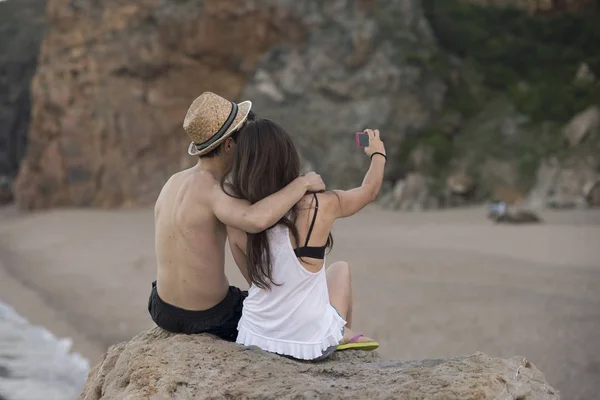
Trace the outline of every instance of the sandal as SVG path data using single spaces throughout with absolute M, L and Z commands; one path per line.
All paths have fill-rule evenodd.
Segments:
M 364 336 L 363 334 L 359 334 L 354 337 L 348 342 L 344 344 L 338 345 L 336 349 L 337 351 L 350 350 L 355 350 L 372 351 L 378 348 L 379 344 L 375 341 L 363 342 L 356 342 L 359 338 Z

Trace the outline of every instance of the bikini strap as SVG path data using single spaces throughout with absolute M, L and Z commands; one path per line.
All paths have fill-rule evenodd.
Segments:
M 308 247 L 308 245 L 314 226 L 316 221 L 319 205 L 318 199 L 316 193 L 313 193 L 314 198 L 316 203 L 316 205 L 314 213 L 310 227 L 308 233 L 304 247 Z

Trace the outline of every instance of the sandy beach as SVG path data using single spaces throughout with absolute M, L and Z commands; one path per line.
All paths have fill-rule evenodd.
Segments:
M 545 224 L 524 226 L 500 226 L 488 221 L 482 208 L 421 213 L 393 213 L 373 206 L 354 217 L 339 222 L 334 229 L 335 247 L 327 262 L 346 260 L 352 266 L 355 292 L 355 328 L 379 339 L 383 357 L 398 359 L 418 359 L 484 352 L 492 356 L 509 357 L 517 354 L 526 357 L 545 373 L 547 380 L 560 390 L 564 399 L 591 399 L 600 392 L 600 217 L 599 211 L 542 212 Z M 153 325 L 147 314 L 147 297 L 156 267 L 153 246 L 153 219 L 151 210 L 94 211 L 90 210 L 65 210 L 21 215 L 11 208 L 0 210 L 0 298 L 33 323 L 45 326 L 57 336 L 73 338 L 75 350 L 88 358 L 93 366 L 109 345 L 126 340 Z M 230 256 L 226 266 L 231 283 L 244 287 L 243 280 Z

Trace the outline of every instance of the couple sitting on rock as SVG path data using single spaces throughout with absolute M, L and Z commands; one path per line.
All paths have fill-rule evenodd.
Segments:
M 377 130 L 365 130 L 369 137 L 369 146 L 364 149 L 372 162 L 361 186 L 347 191 L 326 191 L 320 176 L 313 172 L 301 175 L 299 156 L 290 137 L 283 128 L 270 120 L 256 118 L 248 101 L 236 104 L 207 91 L 193 102 L 185 118 L 184 128 L 192 140 L 187 153 L 200 157 L 197 165 L 172 176 L 162 189 L 155 207 L 155 242 L 158 267 L 157 281 L 153 283 L 148 308 L 154 322 L 167 331 L 187 334 L 208 333 L 249 346 L 255 345 L 267 351 L 303 360 L 320 360 L 329 357 L 335 350 L 354 349 L 373 350 L 379 346 L 376 342 L 351 330 L 352 298 L 350 272 L 347 262 L 338 262 L 325 269 L 325 253 L 334 244 L 330 233 L 334 220 L 353 215 L 374 200 L 381 186 L 386 159 L 384 146 Z M 226 239 L 240 270 L 250 286 L 248 293 L 229 285 L 224 269 Z

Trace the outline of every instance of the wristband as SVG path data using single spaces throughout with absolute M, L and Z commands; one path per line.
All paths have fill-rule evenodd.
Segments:
M 371 156 L 371 161 L 373 157 L 373 156 L 378 155 L 379 155 L 383 156 L 386 160 L 387 162 L 387 156 L 384 154 L 380 152 L 374 152 Z

